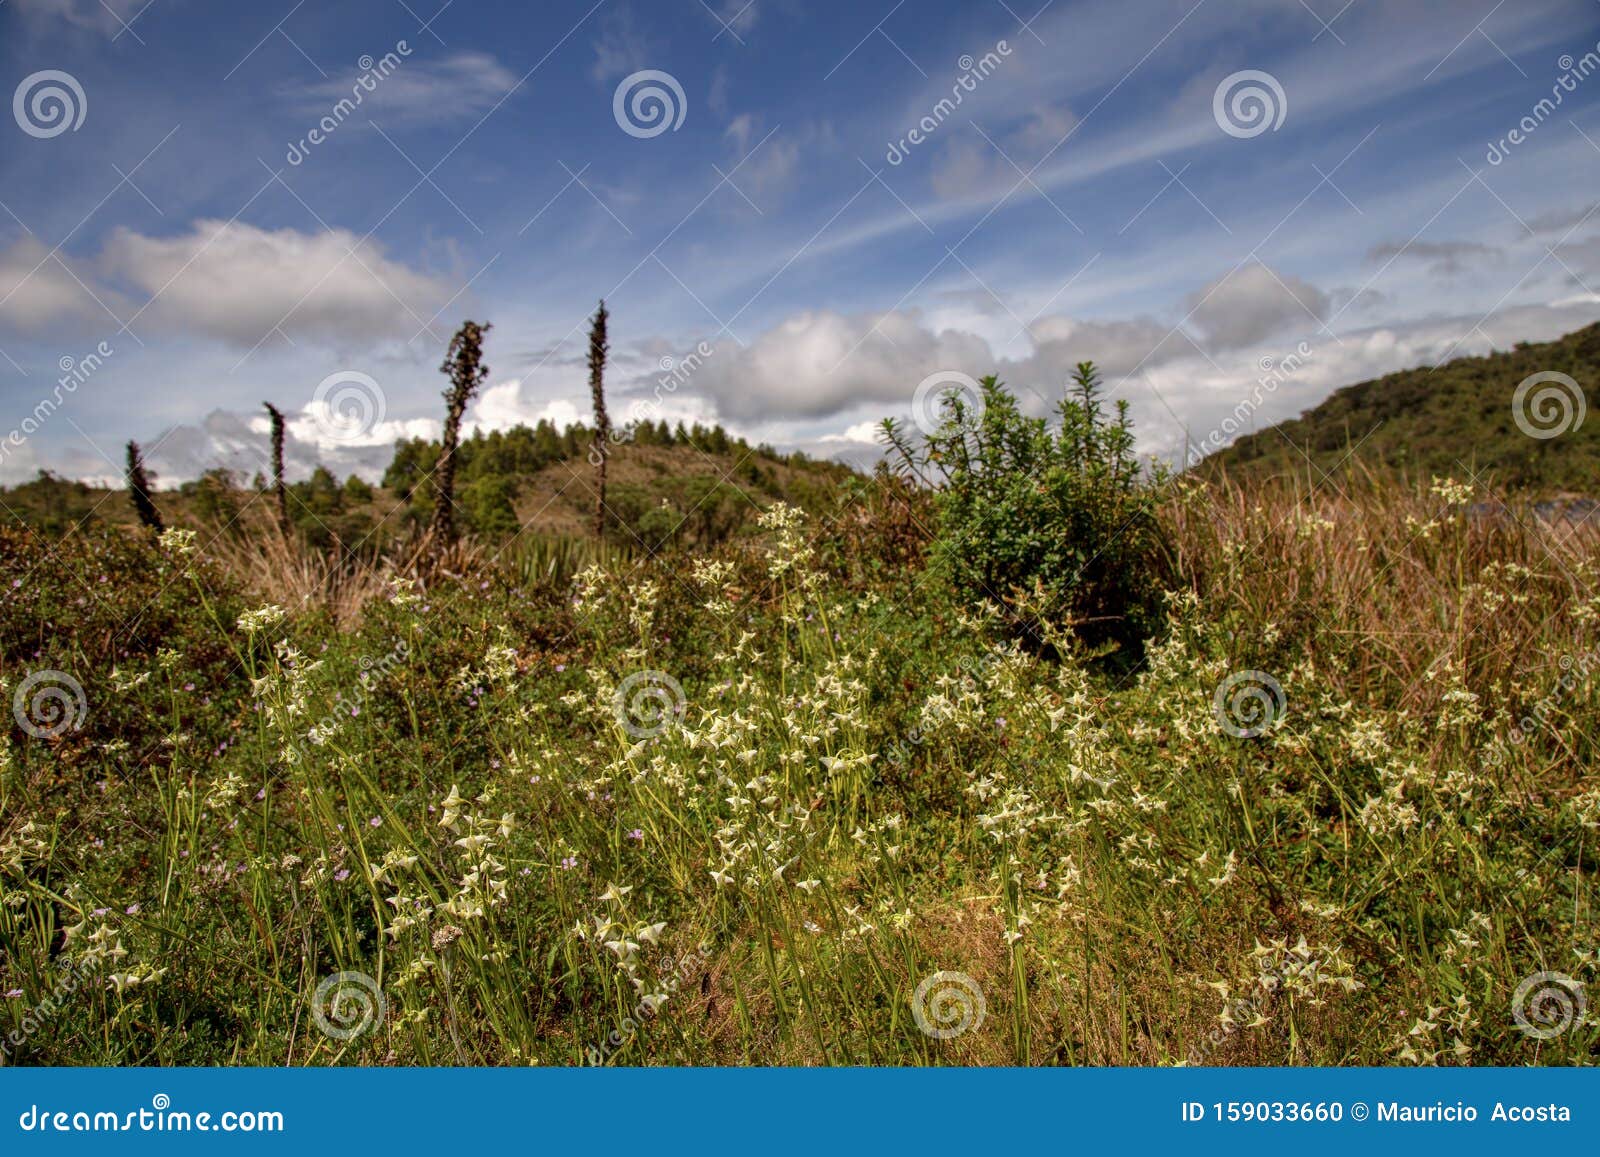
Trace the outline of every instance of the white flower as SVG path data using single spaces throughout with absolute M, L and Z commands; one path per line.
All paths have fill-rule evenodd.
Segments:
M 274 604 L 270 604 L 244 613 L 237 620 L 238 629 L 249 636 L 279 625 L 286 619 L 287 613 L 282 607 Z

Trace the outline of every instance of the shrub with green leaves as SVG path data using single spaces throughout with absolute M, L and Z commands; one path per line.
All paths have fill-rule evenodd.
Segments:
M 1170 574 L 1169 553 L 1155 517 L 1158 479 L 1140 468 L 1125 400 L 1117 402 L 1113 416 L 1104 412 L 1098 371 L 1091 361 L 1078 364 L 1070 390 L 1057 405 L 1058 424 L 1023 414 L 1014 396 L 992 375 L 980 382 L 981 396 L 970 401 L 953 392 L 942 400 L 942 424 L 914 449 L 898 426 L 886 423 L 885 436 L 917 474 L 937 482 L 938 531 L 931 564 L 949 575 L 958 593 L 973 603 L 991 602 L 1000 608 L 1008 632 L 1036 649 L 1050 649 L 1064 627 L 1096 654 L 1117 654 L 1116 666 L 1135 660 L 1162 622 L 1162 594 Z

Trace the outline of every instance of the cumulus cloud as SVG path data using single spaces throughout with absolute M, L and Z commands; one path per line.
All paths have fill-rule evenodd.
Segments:
M 148 236 L 123 227 L 113 232 L 93 259 L 49 253 L 39 241 L 26 236 L 0 252 L 0 327 L 34 333 L 85 321 L 126 319 L 137 333 L 152 328 L 206 337 L 237 347 L 252 348 L 274 335 L 340 348 L 413 337 L 456 292 L 444 279 L 419 271 L 389 257 L 380 243 L 341 229 L 309 233 L 290 228 L 266 230 L 242 223 L 198 219 L 185 232 L 166 237 Z
M 22 238 L 0 253 L 0 327 L 36 333 L 62 324 L 109 317 L 79 281 L 85 279 L 86 271 L 72 269 L 67 260 L 59 254 L 53 256 L 41 242 L 30 236 Z M 103 299 L 110 291 L 101 289 L 98 293 Z
M 1288 328 L 1320 328 L 1320 322 L 1328 316 L 1331 302 L 1327 294 L 1313 285 L 1296 277 L 1277 274 L 1259 262 L 1252 262 L 1213 281 L 1187 298 L 1191 321 L 1202 332 L 1210 348 L 1220 350 L 1235 349 L 1251 345 Z
M 270 421 L 263 412 L 247 413 L 219 409 L 211 411 L 199 423 L 178 425 L 165 429 L 145 444 L 146 459 L 155 471 L 159 488 L 173 487 L 194 480 L 210 469 L 223 468 L 244 484 L 258 474 L 270 473 Z M 418 418 L 382 421 L 356 439 L 348 439 L 311 404 L 299 413 L 285 416 L 285 474 L 291 482 L 306 479 L 320 465 L 341 478 L 354 474 L 376 484 L 392 459 L 394 442 L 415 437 L 438 438 L 441 424 L 436 419 Z
M 105 276 L 137 288 L 151 298 L 142 315 L 166 326 L 250 349 L 274 332 L 336 346 L 409 337 L 421 329 L 454 292 L 443 280 L 414 270 L 387 256 L 379 243 L 340 229 L 307 234 L 291 228 L 269 231 L 241 223 L 198 219 L 187 232 L 169 237 L 149 237 L 122 227 L 111 235 L 97 264 Z
M 1061 316 L 1039 319 L 1029 330 L 1036 347 L 1033 354 L 1016 365 L 1031 378 L 1051 385 L 1065 381 L 1078 362 L 1093 360 L 1106 375 L 1116 376 L 1134 372 L 1138 368 L 1161 364 L 1184 356 L 1197 356 L 1200 352 L 1193 339 L 1183 331 L 1150 318 L 1101 321 L 1087 321 Z
M 718 413 L 734 419 L 816 418 L 831 415 L 857 405 L 908 399 L 919 380 L 938 369 L 958 369 L 979 375 L 993 370 L 988 344 L 974 335 L 948 331 L 932 334 L 910 313 L 843 315 L 830 311 L 808 311 L 785 321 L 741 349 L 734 342 L 721 342 L 693 377 L 693 390 L 714 400 Z
M 560 430 L 584 420 L 575 403 L 563 398 L 545 399 L 529 396 L 522 379 L 512 379 L 491 386 L 483 391 L 467 416 L 465 424 L 469 431 L 483 430 L 488 431 L 509 429 L 520 424 L 532 426 L 548 420 Z

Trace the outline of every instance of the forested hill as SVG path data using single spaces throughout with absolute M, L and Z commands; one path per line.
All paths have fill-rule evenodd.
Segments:
M 1241 438 L 1196 466 L 1207 475 L 1222 472 L 1236 478 L 1307 470 L 1306 457 L 1324 472 L 1334 469 L 1359 442 L 1353 459 L 1365 464 L 1400 468 L 1415 476 L 1464 476 L 1478 470 L 1497 487 L 1545 496 L 1562 492 L 1600 493 L 1600 417 L 1580 420 L 1600 381 L 1600 323 L 1544 344 L 1520 343 L 1510 351 L 1455 359 L 1434 369 L 1422 366 L 1345 387 L 1300 417 Z M 1578 385 L 1578 391 L 1553 378 L 1530 384 L 1517 406 L 1518 387 L 1533 375 L 1562 373 Z M 1535 437 L 1518 425 L 1519 412 L 1529 430 L 1554 436 Z

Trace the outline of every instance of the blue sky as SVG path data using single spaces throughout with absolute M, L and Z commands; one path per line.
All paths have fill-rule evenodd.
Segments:
M 263 462 L 265 398 L 292 415 L 292 470 L 380 471 L 395 436 L 437 431 L 442 350 L 462 317 L 491 321 L 489 385 L 468 419 L 484 429 L 584 412 L 584 324 L 602 294 L 612 311 L 612 415 L 718 420 L 751 438 L 859 460 L 871 454 L 869 423 L 911 411 L 917 384 L 935 372 L 999 373 L 1042 413 L 1078 359 L 1101 361 L 1149 453 L 1164 455 L 1296 414 L 1341 385 L 1393 369 L 1553 336 L 1600 318 L 1600 111 L 1600 6 L 1592 0 L 1150 0 L 802 3 L 798 0 L 360 1 L 212 5 L 190 0 L 2 0 L 0 62 L 15 114 L 0 129 L 0 438 L 56 399 L 0 460 L 0 481 L 28 478 L 41 466 L 84 478 L 116 477 L 124 440 L 137 437 L 167 484 L 219 463 L 252 474 Z M 326 416 L 331 374 L 382 400 L 354 429 Z M 103 344 L 113 352 L 63 394 L 60 368 Z M 626 98 L 652 85 L 671 103 L 667 127 Z M 65 126 L 30 98 L 54 85 L 74 107 Z M 1227 98 L 1254 86 L 1269 107 L 1257 123 Z M 1295 370 L 1263 391 L 1262 374 L 1294 353 Z

